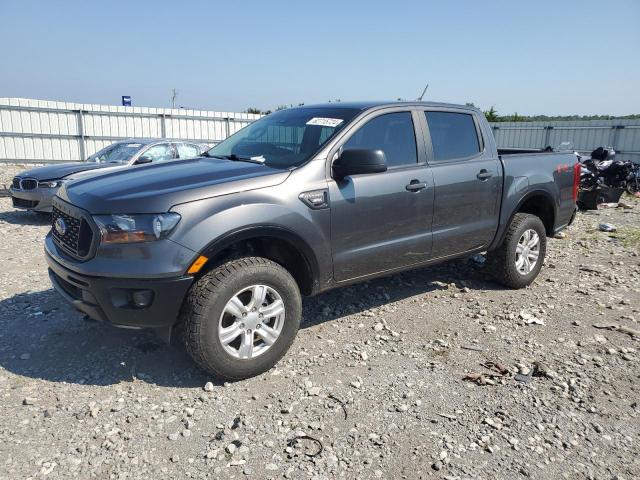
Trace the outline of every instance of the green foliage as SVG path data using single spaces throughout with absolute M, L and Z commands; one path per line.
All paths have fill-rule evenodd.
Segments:
M 636 114 L 623 116 L 601 115 L 558 115 L 554 116 L 542 115 L 533 115 L 531 116 L 521 115 L 517 113 L 502 116 L 498 115 L 493 105 L 490 110 L 484 112 L 486 117 L 489 122 L 521 122 L 544 121 L 569 121 L 592 120 L 606 120 L 629 119 L 640 119 L 640 114 Z
M 496 122 L 501 121 L 499 116 L 497 113 L 497 109 L 496 111 L 493 105 L 489 110 L 484 112 L 485 118 L 486 116 L 487 121 L 492 122 Z

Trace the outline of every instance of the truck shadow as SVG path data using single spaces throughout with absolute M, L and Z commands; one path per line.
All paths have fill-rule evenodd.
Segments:
M 195 366 L 183 347 L 165 345 L 151 333 L 119 329 L 86 319 L 63 301 L 53 289 L 47 291 L 22 293 L 0 301 L 0 365 L 7 371 L 20 376 L 55 382 L 104 386 L 126 382 L 144 382 L 161 386 L 184 388 L 202 387 L 206 382 L 216 380 Z M 455 293 L 459 287 L 467 286 L 471 290 L 500 289 L 498 285 L 486 281 L 483 274 L 469 262 L 461 261 L 396 275 L 336 290 L 304 300 L 302 328 L 307 328 L 394 302 L 440 290 L 452 289 Z M 454 282 L 457 287 L 449 287 Z
M 5 211 L 0 211 L 0 222 L 5 222 L 9 224 L 16 225 L 46 226 L 51 224 L 51 215 L 47 213 L 39 213 L 21 210 L 9 210 Z

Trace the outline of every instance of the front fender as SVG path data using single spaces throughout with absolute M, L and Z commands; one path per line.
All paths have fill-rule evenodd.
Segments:
M 311 210 L 296 197 L 284 191 L 267 193 L 263 190 L 207 199 L 176 206 L 172 209 L 183 217 L 178 229 L 171 236 L 172 240 L 194 251 L 209 257 L 238 241 L 262 236 L 279 238 L 292 244 L 304 255 L 314 276 L 322 284 L 331 277 L 330 222 L 330 209 Z

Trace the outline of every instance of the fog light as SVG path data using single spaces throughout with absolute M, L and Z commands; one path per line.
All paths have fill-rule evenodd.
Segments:
M 138 308 L 143 308 L 147 307 L 152 303 L 153 299 L 153 291 L 149 290 L 136 290 L 131 292 L 130 303 L 134 306 Z

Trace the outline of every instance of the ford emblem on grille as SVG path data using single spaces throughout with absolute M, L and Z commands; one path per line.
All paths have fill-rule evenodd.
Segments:
M 56 231 L 60 236 L 64 236 L 65 233 L 67 228 L 63 218 L 59 217 L 60 218 L 57 218 L 54 224 L 54 227 Z

